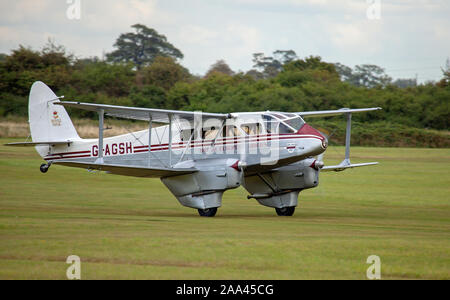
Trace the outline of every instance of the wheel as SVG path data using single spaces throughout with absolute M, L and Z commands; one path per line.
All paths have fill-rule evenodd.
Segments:
M 40 169 L 40 170 L 42 173 L 46 173 L 48 171 L 49 167 L 47 164 L 41 164 Z
M 217 207 L 213 207 L 215 208 L 199 209 L 198 208 L 199 215 L 203 217 L 213 217 L 215 216 L 217 211 Z
M 275 209 L 278 216 L 292 216 L 294 214 L 295 210 L 295 206 L 290 207 L 276 208 Z

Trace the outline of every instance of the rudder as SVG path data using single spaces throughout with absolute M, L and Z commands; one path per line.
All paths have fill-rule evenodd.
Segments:
M 80 138 L 71 120 L 64 107 L 60 105 L 54 105 L 54 103 L 59 102 L 59 100 L 56 95 L 47 85 L 40 81 L 33 82 L 30 92 L 29 99 L 29 121 L 31 137 L 34 142 L 49 141 L 79 140 Z M 35 148 L 42 156 L 42 145 Z

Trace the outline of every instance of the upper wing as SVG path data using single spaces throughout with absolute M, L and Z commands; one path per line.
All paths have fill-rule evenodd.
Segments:
M 69 160 L 60 160 L 58 161 L 53 161 L 53 164 L 58 164 L 72 167 L 85 168 L 83 169 L 93 170 L 106 171 L 112 174 L 139 177 L 155 178 L 166 177 L 177 175 L 189 174 L 198 171 L 193 168 L 156 168 L 137 166 L 133 166 L 112 164 L 104 163 L 100 164 L 87 162 L 80 162 Z
M 352 113 L 363 112 L 380 110 L 383 108 L 377 107 L 373 107 L 375 108 L 370 108 L 352 109 L 344 108 L 336 110 L 313 111 L 305 112 L 299 112 L 295 113 L 298 114 L 302 117 L 323 117 L 339 115 L 347 113 Z
M 16 142 L 4 144 L 6 146 L 34 146 L 49 145 L 53 146 L 55 145 L 59 145 L 63 144 L 68 145 L 72 143 L 72 141 L 68 140 L 66 141 L 52 141 L 34 142 Z
M 151 117 L 152 122 L 167 124 L 170 123 L 171 116 L 182 118 L 189 120 L 193 120 L 195 116 L 201 116 L 211 118 L 224 119 L 229 118 L 230 114 L 209 113 L 173 110 L 155 109 L 132 107 L 98 104 L 64 101 L 53 103 L 57 105 L 62 105 L 66 107 L 73 107 L 85 110 L 99 112 L 97 111 L 103 110 L 106 115 L 122 118 L 149 121 Z

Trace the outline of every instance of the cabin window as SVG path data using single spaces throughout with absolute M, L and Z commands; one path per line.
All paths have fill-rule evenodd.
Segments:
M 241 129 L 248 135 L 258 135 L 262 133 L 262 128 L 261 124 L 257 123 L 254 123 L 250 124 L 245 124 L 241 125 Z
M 223 127 L 222 137 L 232 137 L 241 136 L 242 134 L 242 133 L 236 126 L 232 125 L 228 125 Z
M 181 131 L 180 136 L 181 141 L 186 142 L 190 140 L 193 130 L 194 129 L 186 129 Z
M 219 128 L 213 127 L 212 127 L 208 129 L 203 129 L 202 132 L 202 139 L 207 140 L 211 140 L 215 139 L 217 135 L 219 132 Z

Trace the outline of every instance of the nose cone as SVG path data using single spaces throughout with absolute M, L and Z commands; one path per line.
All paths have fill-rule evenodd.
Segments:
M 305 137 L 309 136 L 312 138 L 316 138 L 320 140 L 321 142 L 321 147 L 324 149 L 326 149 L 328 145 L 328 141 L 326 137 L 317 130 L 308 124 L 306 122 L 300 129 L 297 133 L 297 134 L 304 135 Z

